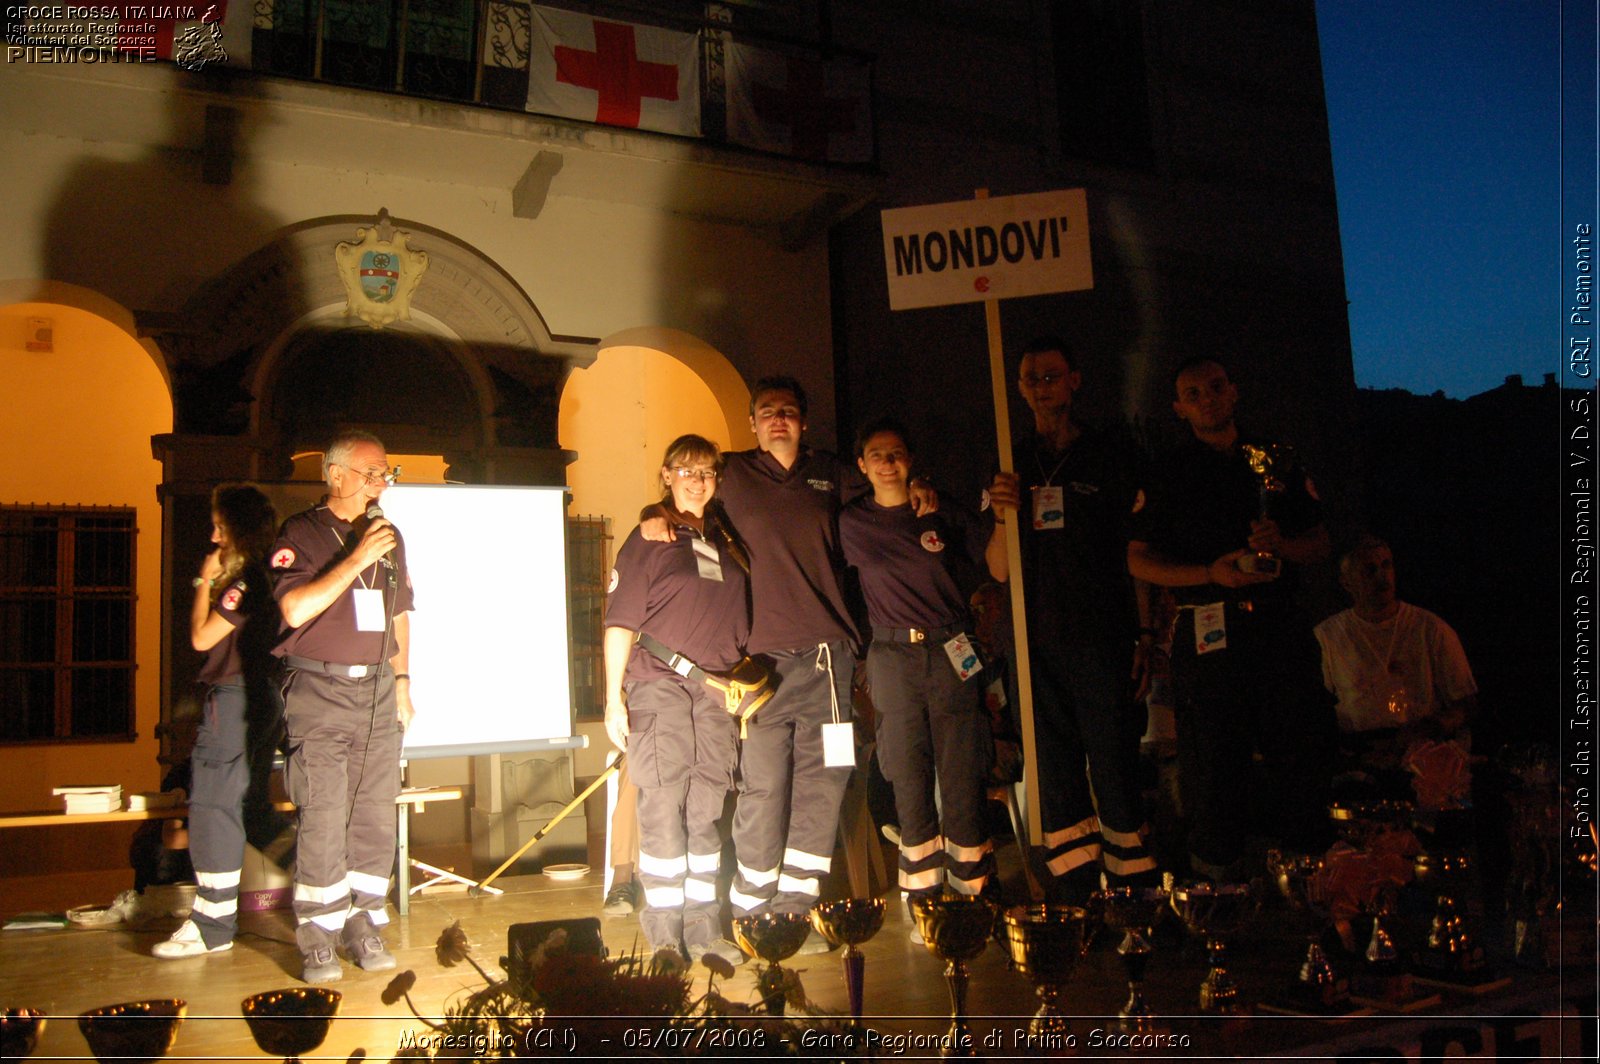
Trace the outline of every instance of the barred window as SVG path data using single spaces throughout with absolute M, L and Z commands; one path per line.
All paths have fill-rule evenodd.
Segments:
M 569 584 L 571 684 L 575 718 L 580 721 L 603 720 L 604 714 L 603 623 L 611 537 L 607 532 L 608 518 L 601 516 L 570 516 L 567 521 L 568 579 Z
M 56 741 L 78 739 L 128 738 L 134 734 L 134 657 L 136 513 L 132 508 L 0 506 L 0 742 Z

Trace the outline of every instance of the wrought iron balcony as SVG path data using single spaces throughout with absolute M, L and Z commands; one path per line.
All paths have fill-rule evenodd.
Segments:
M 253 0 L 251 67 L 258 72 L 508 110 L 529 111 L 530 50 L 536 45 L 533 5 L 523 0 Z M 701 140 L 748 149 L 752 144 L 729 131 L 727 57 L 735 42 L 780 55 L 791 71 L 787 100 L 782 92 L 768 93 L 771 107 L 809 110 L 795 119 L 795 133 L 789 146 L 756 145 L 782 157 L 868 168 L 876 162 L 870 56 L 801 38 L 749 32 L 743 26 L 746 9 L 736 0 L 724 5 L 658 1 L 586 6 L 580 10 L 605 19 L 694 33 L 698 41 Z M 824 98 L 822 68 L 853 65 L 865 96 L 855 121 L 865 130 L 847 151 L 830 150 L 825 136 L 803 135 L 800 125 L 808 122 L 813 131 L 836 101 Z M 814 104 L 798 97 L 801 82 L 811 85 Z

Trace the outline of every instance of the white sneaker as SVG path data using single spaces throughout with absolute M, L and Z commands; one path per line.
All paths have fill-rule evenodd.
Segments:
M 179 959 L 223 952 L 232 948 L 233 943 L 232 939 L 215 947 L 207 947 L 196 924 L 192 920 L 186 921 L 169 939 L 156 944 L 152 949 L 153 956 L 165 959 Z

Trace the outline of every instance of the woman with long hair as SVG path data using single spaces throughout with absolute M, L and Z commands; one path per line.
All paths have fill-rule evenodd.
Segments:
M 170 960 L 230 950 L 237 927 L 237 902 L 246 836 L 245 815 L 271 809 L 266 794 L 266 778 L 282 722 L 282 702 L 273 679 L 272 647 L 278 636 L 279 617 L 266 568 L 266 556 L 276 536 L 277 518 L 270 500 L 256 487 L 224 484 L 213 491 L 211 505 L 213 550 L 206 555 L 195 578 L 190 618 L 191 645 L 206 656 L 198 678 L 205 688 L 202 717 L 192 755 L 189 831 L 191 857 L 198 887 L 190 917 L 171 937 L 152 948 L 155 956 Z
M 718 826 L 737 760 L 737 722 L 698 676 L 728 672 L 741 661 L 749 631 L 747 557 L 715 497 L 723 462 L 715 444 L 697 435 L 684 435 L 668 446 L 659 473 L 666 495 L 661 504 L 678 535 L 673 542 L 648 542 L 635 529 L 620 548 L 610 580 L 604 648 L 607 735 L 627 752 L 629 773 L 638 788 L 639 854 L 637 869 L 647 902 L 639 920 L 651 950 L 682 950 L 693 961 L 711 953 L 732 964 L 742 963 L 744 954 L 722 936 L 716 890 L 723 841 Z

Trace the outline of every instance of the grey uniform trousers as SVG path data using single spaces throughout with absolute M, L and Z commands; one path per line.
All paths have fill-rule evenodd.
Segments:
M 738 867 L 729 898 L 738 916 L 766 911 L 804 913 L 819 899 L 821 879 L 831 868 L 841 803 L 853 766 L 825 766 L 822 725 L 832 721 L 835 698 L 841 723 L 851 720 L 850 684 L 854 659 L 847 642 L 839 641 L 798 650 L 764 655 L 777 680 L 775 696 L 756 714 L 740 747 L 739 796 L 732 829 Z
M 334 944 L 340 937 L 357 938 L 387 924 L 386 899 L 395 858 L 397 830 L 396 800 L 400 787 L 399 752 L 402 738 L 396 717 L 393 674 L 386 667 L 380 675 L 356 679 L 334 677 L 308 670 L 290 669 L 285 692 L 289 795 L 301 811 L 293 901 L 297 925 L 296 937 L 302 951 Z
M 717 884 L 723 841 L 718 825 L 733 778 L 737 755 L 737 723 L 721 704 L 712 700 L 701 682 L 677 677 L 629 682 L 626 689 L 629 716 L 628 767 L 638 793 L 639 850 L 637 872 L 647 902 L 639 921 L 651 950 L 704 947 L 721 937 Z
M 244 683 L 221 683 L 208 689 L 191 761 L 191 790 L 189 819 L 190 855 L 196 873 L 197 893 L 191 916 L 209 949 L 232 940 L 237 929 L 237 908 L 248 818 L 261 835 L 262 824 L 275 822 L 266 791 L 272 755 L 282 731 L 282 715 L 277 693 L 267 684 L 253 686 L 248 692 Z
M 906 643 L 877 638 L 867 652 L 867 670 L 877 717 L 877 754 L 884 777 L 893 785 L 900 830 L 899 886 L 909 892 L 938 892 L 947 881 L 958 893 L 977 894 L 996 869 L 991 844 L 984 826 L 985 782 L 993 751 L 979 676 L 961 681 L 940 643 Z M 936 780 L 941 803 L 933 800 Z

